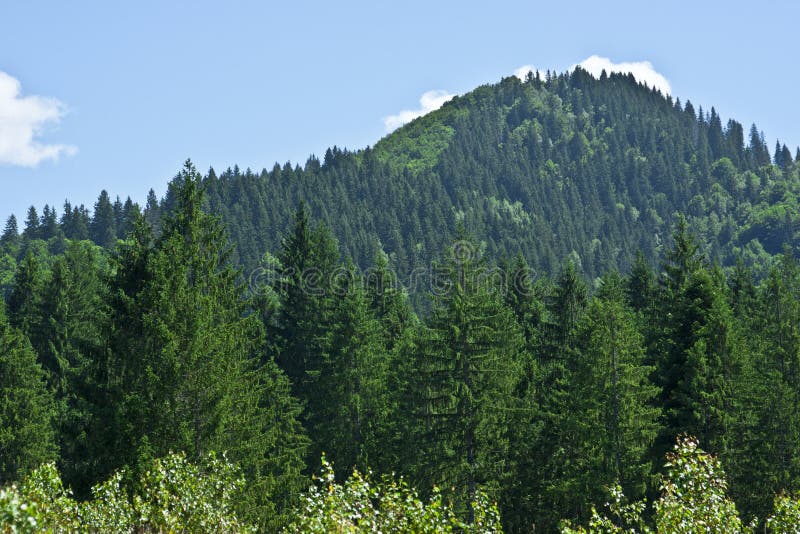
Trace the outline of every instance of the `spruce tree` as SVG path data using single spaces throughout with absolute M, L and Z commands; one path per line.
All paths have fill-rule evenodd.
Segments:
M 652 317 L 654 325 L 650 356 L 656 367 L 655 382 L 661 388 L 660 401 L 664 409 L 664 428 L 659 441 L 659 456 L 679 434 L 687 432 L 700 438 L 710 449 L 718 453 L 726 452 L 725 436 L 733 421 L 736 408 L 736 385 L 742 369 L 741 358 L 732 345 L 731 312 L 725 297 L 724 280 L 719 272 L 710 271 L 693 235 L 689 233 L 685 219 L 680 218 L 673 236 L 673 245 L 666 255 L 656 309 Z
M 382 252 L 376 258 L 374 266 L 368 271 L 364 280 L 370 307 L 380 322 L 384 336 L 387 350 L 391 351 L 403 335 L 406 329 L 417 320 L 412 310 L 405 290 L 390 267 L 387 255 Z
M 278 258 L 280 263 L 275 288 L 281 304 L 274 329 L 270 334 L 274 336 L 278 345 L 277 361 L 292 383 L 293 392 L 302 401 L 306 402 L 314 392 L 313 384 L 323 365 L 323 356 L 329 348 L 331 306 L 332 300 L 331 281 L 338 254 L 336 244 L 327 227 L 320 225 L 312 228 L 305 205 L 301 203 L 294 217 L 294 227 L 284 239 Z
M 420 463 L 418 471 L 422 487 L 434 485 L 454 489 L 457 502 L 469 523 L 473 520 L 471 503 L 479 486 L 494 492 L 498 490 L 507 472 L 510 411 L 514 391 L 520 376 L 520 353 L 523 347 L 522 335 L 511 310 L 503 304 L 499 289 L 486 277 L 487 271 L 477 244 L 461 227 L 457 234 L 458 239 L 449 250 L 449 257 L 438 272 L 433 316 L 419 343 L 412 384 L 417 396 L 415 415 L 419 418 L 414 437 Z
M 113 247 L 116 241 L 117 233 L 114 210 L 107 191 L 103 190 L 100 194 L 97 201 L 94 206 L 94 211 L 89 228 L 90 236 L 91 240 L 101 247 L 109 249 Z
M 35 255 L 29 250 L 25 257 L 20 263 L 15 274 L 12 289 L 9 296 L 7 312 L 10 323 L 28 336 L 34 336 L 38 326 L 38 308 L 40 303 L 43 278 L 42 269 Z
M 657 434 L 660 411 L 653 406 L 659 390 L 650 380 L 652 367 L 645 365 L 645 344 L 632 311 L 625 304 L 624 289 L 619 276 L 613 272 L 603 278 L 603 284 L 598 294 L 590 303 L 580 327 L 581 347 L 575 382 L 572 386 L 575 397 L 586 397 L 588 408 L 578 413 L 582 419 L 587 457 L 596 462 L 591 472 L 595 489 L 602 479 L 607 487 L 619 482 L 629 496 L 643 496 L 651 473 L 650 448 Z
M 392 470 L 392 466 L 383 460 L 383 443 L 387 430 L 387 367 L 389 362 L 381 326 L 370 307 L 363 281 L 353 266 L 341 271 L 333 291 L 336 296 L 331 312 L 332 323 L 330 347 L 324 357 L 324 363 L 315 382 L 315 394 L 308 398 L 309 434 L 313 441 L 312 459 L 315 463 L 322 452 L 327 453 L 327 457 L 337 465 L 343 476 L 355 468 L 364 473 L 368 468 Z
M 27 212 L 27 215 L 23 232 L 23 236 L 29 239 L 40 239 L 40 220 L 37 211 L 34 206 L 30 206 Z
M 289 397 L 279 372 L 259 357 L 264 342 L 258 316 L 247 313 L 247 304 L 239 273 L 229 265 L 230 249 L 218 218 L 203 213 L 201 179 L 189 161 L 181 174 L 180 187 L 175 189 L 175 206 L 151 248 L 143 220 L 139 222 L 131 244 L 121 250 L 112 290 L 117 294 L 112 311 L 112 362 L 109 379 L 118 405 L 116 439 L 120 461 L 133 465 L 173 450 L 184 450 L 190 458 L 198 458 L 210 451 L 227 451 L 230 459 L 242 467 L 252 489 L 245 500 L 248 518 L 266 525 L 278 505 L 285 505 L 304 483 L 299 474 L 305 443 L 295 418 L 298 408 Z
M 101 455 L 97 449 L 102 440 L 98 439 L 106 422 L 101 420 L 103 385 L 100 380 L 98 365 L 104 358 L 104 334 L 106 315 L 105 303 L 106 297 L 99 260 L 93 246 L 84 242 L 71 241 L 64 254 L 55 260 L 50 277 L 44 282 L 37 321 L 38 327 L 32 342 L 48 375 L 48 381 L 57 401 L 60 450 L 60 465 L 64 479 L 78 495 L 87 496 L 92 485 L 98 482 L 105 473 L 98 471 L 96 459 Z
M 53 422 L 55 414 L 52 397 L 46 386 L 44 373 L 36 360 L 36 355 L 24 334 L 10 325 L 0 309 L 0 484 L 5 485 L 13 481 L 19 481 L 23 476 L 43 463 L 54 460 L 56 456 L 56 446 Z
M 16 255 L 16 249 L 19 243 L 19 232 L 16 218 L 12 213 L 7 220 L 1 236 L 0 234 L 0 251 L 14 255 Z

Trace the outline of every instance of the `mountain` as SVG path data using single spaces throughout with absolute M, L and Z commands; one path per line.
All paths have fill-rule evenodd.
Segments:
M 330 226 L 346 256 L 362 267 L 372 264 L 379 249 L 387 252 L 401 277 L 430 264 L 452 237 L 458 220 L 482 240 L 490 257 L 511 257 L 520 252 L 535 270 L 552 274 L 570 257 L 590 279 L 611 268 L 627 270 L 639 249 L 654 264 L 678 212 L 685 214 L 710 257 L 727 266 L 738 258 L 760 267 L 786 243 L 797 244 L 799 179 L 790 151 L 778 146 L 774 165 L 762 134 L 753 125 L 745 145 L 745 129 L 732 119 L 724 127 L 714 107 L 708 113 L 638 83 L 631 75 L 614 74 L 596 79 L 579 68 L 572 73 L 529 78 L 523 82 L 514 76 L 476 89 L 388 135 L 373 147 L 355 152 L 330 148 L 321 161 L 312 156 L 303 167 L 287 165 L 258 173 L 231 168 L 218 176 L 211 170 L 205 180 L 212 210 L 222 215 L 237 246 L 240 261 L 248 269 L 256 268 L 264 252 L 276 250 L 299 202 L 304 201 L 314 216 Z
M 454 98 L 440 109 L 411 122 L 368 148 L 354 152 L 333 147 L 321 159 L 311 156 L 303 166 L 287 164 L 257 173 L 235 167 L 218 174 L 211 168 L 204 178 L 210 210 L 222 216 L 236 248 L 236 258 L 247 273 L 258 272 L 266 252 L 276 252 L 301 200 L 316 219 L 326 222 L 337 238 L 344 257 L 366 269 L 383 250 L 403 282 L 420 284 L 411 274 L 425 272 L 453 237 L 459 219 L 480 241 L 489 257 L 502 258 L 522 254 L 537 273 L 554 273 L 570 258 L 589 280 L 610 269 L 628 270 L 639 249 L 655 265 L 677 214 L 684 214 L 709 257 L 727 267 L 739 259 L 763 275 L 771 257 L 798 242 L 800 167 L 785 146 L 777 145 L 772 157 L 762 134 L 754 124 L 746 134 L 742 124 L 730 119 L 725 126 L 714 108 L 707 112 L 638 83 L 632 75 L 612 74 L 595 78 L 579 67 L 570 73 L 529 76 L 524 82 L 514 76 Z M 61 226 L 66 238 L 87 236 L 104 245 L 114 242 L 107 228 L 114 223 L 118 237 L 123 237 L 136 207 L 100 195 L 93 220 L 83 206 L 62 217 Z M 56 211 L 46 206 L 40 221 L 29 212 L 25 235 L 52 239 Z M 170 192 L 159 202 L 152 193 L 144 212 L 152 222 L 175 203 Z M 74 227 L 87 228 L 78 236 Z

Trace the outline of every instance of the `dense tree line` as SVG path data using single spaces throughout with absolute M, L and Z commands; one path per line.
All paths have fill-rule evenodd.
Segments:
M 778 491 L 800 489 L 799 387 L 800 267 L 788 247 L 760 281 L 743 263 L 726 275 L 702 250 L 684 218 L 678 218 L 656 272 L 641 254 L 628 274 L 608 271 L 590 288 L 579 265 L 569 261 L 553 277 L 534 277 L 522 256 L 495 264 L 464 221 L 430 272 L 430 314 L 415 314 L 384 253 L 368 271 L 343 261 L 332 232 L 300 203 L 292 225 L 257 283 L 244 284 L 219 218 L 203 210 L 204 181 L 188 163 L 174 192 L 174 204 L 155 231 L 142 214 L 135 216 L 129 234 L 109 251 L 86 240 L 65 239 L 62 253 L 48 253 L 46 244 L 31 246 L 17 269 L 0 316 L 0 424 L 0 476 L 5 484 L 52 459 L 78 498 L 89 497 L 89 489 L 123 467 L 131 485 L 154 460 L 179 449 L 193 462 L 216 450 L 238 465 L 247 482 L 236 504 L 240 517 L 266 531 L 289 524 L 301 494 L 324 454 L 344 480 L 353 471 L 402 474 L 428 500 L 434 487 L 442 488 L 458 517 L 470 523 L 480 494 L 496 500 L 508 532 L 552 531 L 562 519 L 589 520 L 592 502 L 602 502 L 605 488 L 618 484 L 631 499 L 655 496 L 661 459 L 682 432 L 695 436 L 727 466 L 731 494 L 745 517 L 767 517 Z
M 287 163 L 258 171 L 236 167 L 218 173 L 211 168 L 203 178 L 209 211 L 221 217 L 235 246 L 234 259 L 247 276 L 261 267 L 264 251 L 277 251 L 298 203 L 304 201 L 311 214 L 329 227 L 339 243 L 342 257 L 364 270 L 384 251 L 399 277 L 406 282 L 415 270 L 428 269 L 455 236 L 460 219 L 483 241 L 491 258 L 522 256 L 536 272 L 553 274 L 569 259 L 592 281 L 610 270 L 629 271 L 639 250 L 654 267 L 664 251 L 676 213 L 683 213 L 709 258 L 730 269 L 739 259 L 762 277 L 784 244 L 798 245 L 800 170 L 790 149 L 779 142 L 772 150 L 755 124 L 748 129 L 733 119 L 724 122 L 715 108 L 704 109 L 638 84 L 630 75 L 612 74 L 596 79 L 579 68 L 570 73 L 529 76 L 524 82 L 513 76 L 461 96 L 380 140 L 375 146 L 353 152 L 333 147 L 320 158 L 310 157 L 304 165 Z M 2 258 L 2 264 L 20 263 L 30 239 L 42 239 L 54 252 L 62 252 L 63 239 L 88 239 L 108 249 L 128 234 L 137 215 L 142 214 L 158 235 L 161 216 L 173 209 L 182 177 L 177 175 L 161 200 L 151 190 L 143 207 L 101 192 L 92 210 L 66 202 L 59 216 L 54 206 L 30 209 L 24 222 L 8 219 L 2 242 L 23 240 L 16 253 Z M 423 292 L 411 292 L 415 308 L 427 305 Z

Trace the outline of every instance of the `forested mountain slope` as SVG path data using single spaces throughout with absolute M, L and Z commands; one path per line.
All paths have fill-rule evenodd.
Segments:
M 684 213 L 712 258 L 730 266 L 739 254 L 752 265 L 756 257 L 779 253 L 784 242 L 794 243 L 798 216 L 796 196 L 800 186 L 790 150 L 777 146 L 774 166 L 762 134 L 753 125 L 746 139 L 742 125 L 731 120 L 723 127 L 719 115 L 681 103 L 637 83 L 632 76 L 612 75 L 598 80 L 578 68 L 573 73 L 521 81 L 514 76 L 454 99 L 442 108 L 407 125 L 368 148 L 354 153 L 330 148 L 321 162 L 312 157 L 303 168 L 286 165 L 256 174 L 236 168 L 217 176 L 212 170 L 205 179 L 212 210 L 223 215 L 245 268 L 256 267 L 264 250 L 275 250 L 299 201 L 305 201 L 314 216 L 328 223 L 346 255 L 362 266 L 371 264 L 379 247 L 389 254 L 400 276 L 429 264 L 450 240 L 459 218 L 484 242 L 490 257 L 512 256 L 520 251 L 534 269 L 553 274 L 569 256 L 592 278 L 613 267 L 627 270 L 639 248 L 654 264 L 677 212 Z

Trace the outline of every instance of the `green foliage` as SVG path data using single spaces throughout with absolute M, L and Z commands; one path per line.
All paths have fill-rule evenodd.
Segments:
M 766 521 L 766 526 L 770 532 L 778 533 L 795 534 L 800 532 L 800 499 L 786 494 L 781 494 L 776 497 L 774 501 L 774 512 Z
M 204 532 L 255 532 L 254 528 L 241 521 L 235 513 L 236 502 L 246 482 L 237 469 L 225 459 L 209 455 L 196 464 L 190 463 L 183 454 L 175 454 L 150 462 L 132 490 L 123 484 L 128 475 L 124 470 L 116 473 L 105 482 L 92 488 L 93 499 L 85 502 L 74 501 L 70 490 L 64 487 L 54 463 L 46 464 L 31 473 L 19 486 L 13 485 L 0 489 L 0 529 L 4 532 L 175 532 L 199 533 Z
M 614 518 L 603 517 L 594 508 L 588 529 L 581 527 L 573 528 L 569 521 L 563 524 L 561 530 L 562 534 L 572 534 L 593 532 L 598 533 L 648 532 L 671 533 L 675 532 L 690 533 L 734 533 L 751 531 L 741 522 L 735 505 L 728 496 L 725 475 L 717 459 L 701 450 L 694 438 L 683 437 L 678 439 L 673 451 L 667 455 L 666 474 L 661 487 L 661 497 L 653 504 L 654 530 L 647 526 L 642 518 L 645 507 L 645 502 L 628 504 L 618 485 L 611 490 L 613 502 L 607 504 Z
M 689 533 L 712 532 L 738 533 L 746 530 L 740 519 L 735 505 L 727 495 L 727 482 L 719 460 L 699 449 L 697 441 L 691 438 L 681 438 L 676 445 L 674 452 L 668 455 L 665 466 L 667 470 L 665 482 L 661 485 L 662 497 L 654 504 L 656 531 L 661 532 L 671 532 L 680 531 Z
M 474 521 L 468 524 L 458 519 L 438 489 L 434 489 L 431 499 L 425 501 L 420 498 L 415 490 L 407 485 L 405 481 L 385 478 L 379 482 L 372 481 L 370 475 L 363 475 L 356 471 L 343 483 L 337 483 L 333 467 L 323 458 L 321 476 L 303 497 L 298 516 L 288 528 L 288 532 L 307 534 L 393 532 L 411 532 L 428 534 L 461 533 L 502 533 L 497 507 L 483 493 L 478 492 L 472 505 L 474 512 Z

